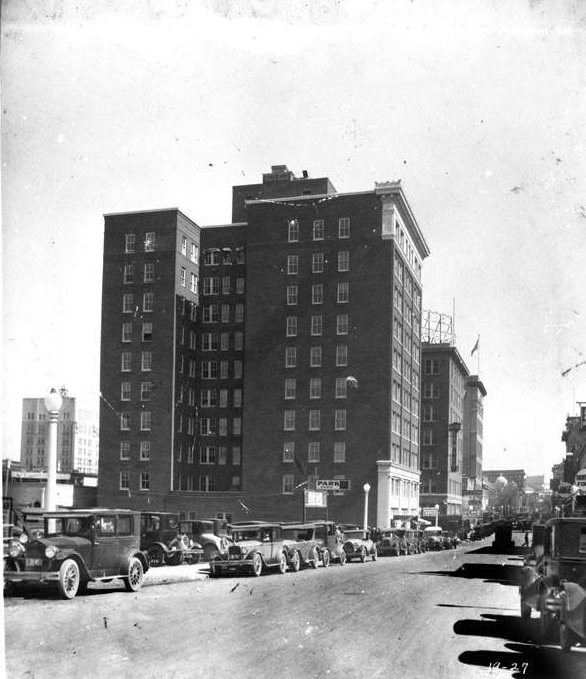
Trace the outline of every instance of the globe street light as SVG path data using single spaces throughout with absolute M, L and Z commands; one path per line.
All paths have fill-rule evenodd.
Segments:
M 439 511 L 440 507 L 439 504 L 435 504 L 434 508 L 435 510 L 435 525 L 437 528 L 438 524 Z
M 44 508 L 47 511 L 54 511 L 56 507 L 57 483 L 57 430 L 59 414 L 62 404 L 62 397 L 53 387 L 49 394 L 44 400 L 44 404 L 48 412 L 49 417 L 48 440 L 48 469 Z
M 366 483 L 362 486 L 365 494 L 364 507 L 364 530 L 367 531 L 368 529 L 368 497 L 370 489 L 370 484 Z

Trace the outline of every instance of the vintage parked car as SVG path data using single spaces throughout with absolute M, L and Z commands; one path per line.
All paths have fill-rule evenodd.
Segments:
M 151 511 L 153 512 L 141 512 L 140 516 L 141 524 L 141 549 L 147 553 L 150 566 L 155 567 L 166 564 L 173 565 L 178 565 L 186 561 L 196 563 L 204 553 L 200 545 L 191 540 L 184 533 L 180 533 L 178 515 L 174 513 Z
M 394 528 L 389 528 L 380 530 L 380 536 L 377 545 L 377 551 L 379 555 L 386 555 L 399 556 L 407 553 L 407 543 L 405 537 L 405 530 Z
M 226 554 L 231 540 L 229 534 L 228 523 L 223 519 L 216 519 L 184 520 L 180 522 L 180 532 L 188 535 L 194 542 L 199 544 L 203 550 L 203 560 L 209 562 L 211 561 L 218 555 Z
M 286 524 L 282 524 L 282 531 L 283 541 L 286 549 L 288 564 L 291 570 L 297 572 L 301 566 L 309 566 L 316 569 L 320 564 L 325 567 L 329 567 L 331 558 L 329 549 L 320 545 L 316 539 L 316 527 L 314 523 Z
M 438 551 L 447 548 L 446 543 L 443 536 L 443 532 L 440 526 L 427 526 L 424 532 L 426 543 L 427 549 L 431 551 Z
M 256 523 L 232 525 L 232 542 L 229 546 L 227 555 L 217 555 L 210 564 L 210 576 L 215 577 L 231 572 L 247 572 L 255 576 L 260 576 L 263 571 L 270 568 L 276 568 L 281 573 L 285 573 L 288 567 L 287 554 L 287 548 L 284 543 L 281 524 L 276 523 Z
M 346 553 L 343 548 L 343 531 L 332 521 L 315 521 L 315 538 L 323 552 L 326 548 L 330 554 L 330 561 L 339 561 L 342 566 L 346 563 Z
M 423 533 L 421 530 L 411 529 L 405 529 L 405 539 L 407 543 L 407 554 L 417 554 L 425 551 L 425 547 L 423 543 Z
M 346 560 L 359 559 L 362 563 L 366 561 L 367 557 L 371 557 L 374 562 L 377 558 L 377 548 L 370 536 L 370 531 L 362 529 L 350 529 L 344 531 L 344 539 L 343 548 L 346 554 Z
M 140 513 L 126 510 L 92 509 L 51 512 L 44 513 L 43 536 L 10 545 L 9 556 L 5 561 L 4 577 L 5 587 L 19 583 L 55 583 L 61 595 L 68 600 L 75 597 L 78 592 L 84 592 L 89 582 L 96 581 L 107 582 L 115 578 L 123 579 L 126 591 L 138 591 L 142 585 L 144 574 L 149 568 L 147 556 L 140 548 Z
M 522 569 L 519 589 L 521 618 L 529 618 L 533 609 L 540 613 L 540 628 L 542 636 L 547 639 L 552 635 L 557 624 L 560 646 L 566 651 L 577 641 L 586 642 L 585 626 L 586 614 L 586 516 L 556 517 L 548 521 L 542 534 L 543 544 L 536 559 L 529 558 Z

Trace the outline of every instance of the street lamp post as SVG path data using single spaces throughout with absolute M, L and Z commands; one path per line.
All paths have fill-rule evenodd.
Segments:
M 370 489 L 370 484 L 366 483 L 362 486 L 365 494 L 364 503 L 364 517 L 363 526 L 365 531 L 368 530 L 368 497 Z
M 53 512 L 56 508 L 57 482 L 57 432 L 59 412 L 62 405 L 62 397 L 53 387 L 49 394 L 44 400 L 44 404 L 48 412 L 49 419 L 48 438 L 48 465 L 47 482 L 45 495 L 44 510 Z
M 437 503 L 434 507 L 435 511 L 435 524 L 436 528 L 438 526 L 439 512 L 440 507 Z

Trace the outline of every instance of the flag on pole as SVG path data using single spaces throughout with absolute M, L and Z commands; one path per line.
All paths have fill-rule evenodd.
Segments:
M 471 352 L 471 357 L 479 348 L 479 335 L 474 346 Z

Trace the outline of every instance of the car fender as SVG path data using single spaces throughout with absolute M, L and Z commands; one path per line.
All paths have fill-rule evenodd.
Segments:
M 169 552 L 169 549 L 167 545 L 163 542 L 159 541 L 152 541 L 144 551 L 148 552 L 152 547 L 156 546 L 160 547 L 163 551 L 166 556 Z
M 139 559 L 143 567 L 143 572 L 145 573 L 150 569 L 148 558 L 144 551 L 132 551 L 127 557 L 124 574 L 128 574 L 129 567 L 131 559 L 135 557 Z
M 94 579 L 89 571 L 83 558 L 79 553 L 71 550 L 62 550 L 52 559 L 56 566 L 55 571 L 59 571 L 63 562 L 67 559 L 72 559 L 78 564 L 80 571 L 81 578 L 92 580 Z

